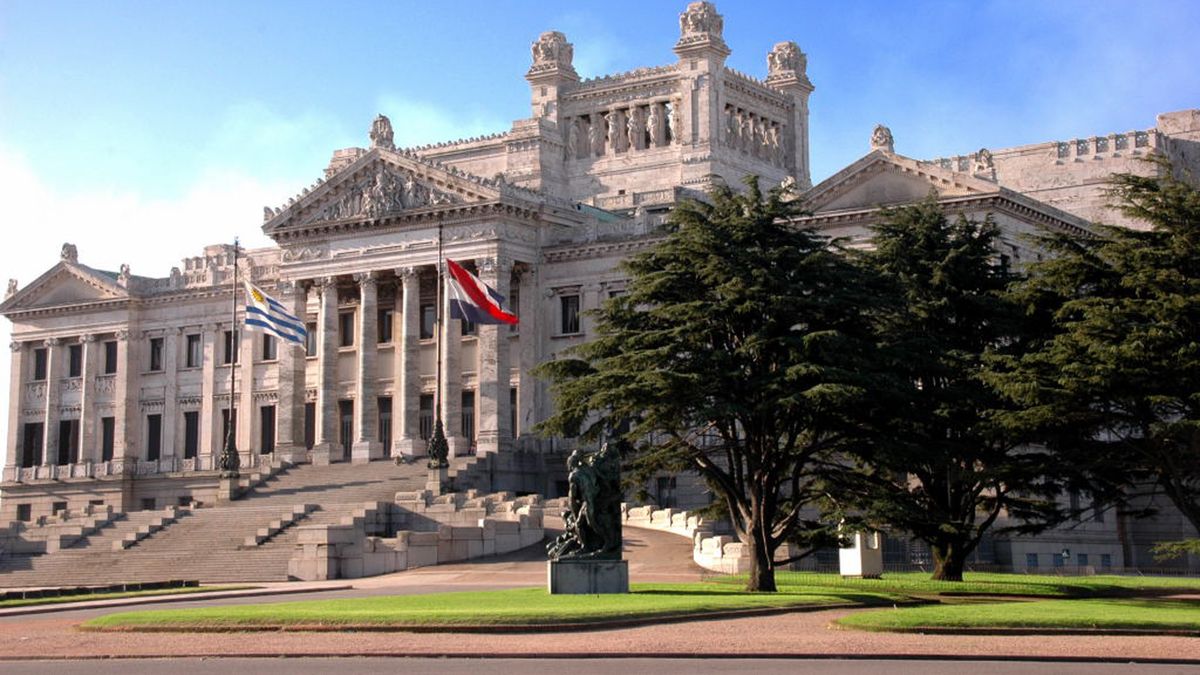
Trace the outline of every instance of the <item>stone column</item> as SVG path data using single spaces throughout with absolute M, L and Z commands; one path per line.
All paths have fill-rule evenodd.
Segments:
M 354 414 L 355 439 L 352 448 L 352 463 L 363 463 L 383 457 L 383 449 L 378 439 L 377 426 L 378 412 L 376 379 L 377 345 L 377 280 L 371 272 L 355 275 L 360 291 L 359 314 L 357 324 L 358 332 L 356 382 Z
M 305 373 L 306 357 L 304 345 L 299 346 L 280 342 L 278 354 L 278 388 L 276 457 L 282 461 L 299 462 L 305 460 L 307 451 L 304 444 L 304 416 L 306 381 Z M 291 283 L 283 282 L 279 285 L 280 296 L 287 310 L 304 322 L 307 310 L 308 288 L 304 282 Z
M 519 278 L 520 290 L 518 314 L 520 321 L 518 329 L 518 401 L 517 414 L 519 437 L 523 439 L 531 438 L 531 426 L 538 421 L 535 413 L 537 381 L 532 374 L 532 370 L 539 361 L 538 342 L 541 330 L 539 306 L 540 294 L 537 282 L 537 270 L 531 265 L 525 265 Z
M 393 430 L 394 446 L 393 455 L 416 456 L 424 454 L 425 448 L 419 434 L 419 406 L 421 391 L 420 356 L 420 277 L 418 267 L 406 267 L 395 270 L 402 283 L 402 292 L 398 294 L 400 306 L 396 312 L 400 325 L 399 330 L 393 333 L 399 337 L 394 356 L 394 388 L 396 392 L 393 404 Z
M 449 304 L 449 293 L 442 288 L 441 335 L 442 362 L 440 387 L 441 397 L 441 411 L 442 419 L 451 457 L 469 454 L 469 441 L 462 436 L 461 403 L 462 380 L 461 353 L 462 334 L 461 319 L 450 319 Z
M 29 351 L 22 342 L 13 341 L 9 344 L 11 352 L 9 409 L 8 422 L 8 438 L 6 460 L 6 468 L 15 476 L 19 476 L 22 436 L 22 412 L 25 402 L 26 381 L 28 377 L 27 363 Z
M 60 413 L 62 363 L 63 359 L 61 340 L 57 338 L 46 339 L 43 345 L 47 348 L 46 392 L 43 417 L 44 423 L 42 465 L 52 465 L 57 463 L 58 439 L 58 429 Z
M 478 326 L 478 362 L 476 402 L 479 413 L 479 421 L 477 431 L 477 445 L 479 453 L 493 453 L 510 449 L 512 441 L 510 410 L 509 326 L 505 324 Z M 511 272 L 511 264 L 502 257 L 479 260 L 480 280 L 503 296 L 508 297 Z
M 161 434 L 161 456 L 169 470 L 177 470 L 183 453 L 181 448 L 176 448 L 177 438 L 183 438 L 179 430 L 183 423 L 182 418 L 178 411 L 178 388 L 177 381 L 179 338 L 182 332 L 180 328 L 168 328 L 164 336 L 163 366 L 165 379 Z M 85 364 L 89 361 L 85 353 Z
M 101 452 L 96 442 L 95 385 L 98 363 L 103 353 L 97 346 L 102 344 L 97 341 L 95 335 L 89 334 L 81 337 L 83 352 L 83 356 L 79 423 L 80 427 L 79 452 L 79 463 L 100 462 Z
M 140 412 L 137 405 L 136 387 L 132 385 L 135 377 L 129 331 L 124 330 L 116 332 L 117 350 L 117 371 L 115 375 L 114 398 L 115 415 L 114 426 L 114 461 L 127 467 L 133 466 L 140 458 L 137 441 L 139 428 L 138 419 Z M 127 468 L 126 472 L 132 471 Z
M 319 377 L 316 407 L 316 436 L 312 460 L 314 464 L 327 464 L 343 459 L 343 453 L 338 436 L 338 335 L 338 293 L 336 276 L 320 279 L 320 303 L 318 323 L 318 367 Z
M 224 440 L 221 436 L 221 415 L 217 404 L 215 391 L 218 338 L 221 329 L 219 324 L 207 324 L 202 327 L 202 371 L 200 425 L 200 435 L 196 468 L 215 469 L 215 458 L 219 456 Z
M 257 466 L 258 445 L 260 437 L 256 432 L 258 425 L 258 414 L 254 404 L 253 391 L 254 385 L 253 374 L 255 342 L 261 339 L 261 333 L 247 329 L 243 326 L 236 327 L 235 337 L 239 338 L 238 362 L 234 367 L 237 371 L 237 400 L 233 406 L 237 412 L 237 445 L 242 467 L 248 470 Z

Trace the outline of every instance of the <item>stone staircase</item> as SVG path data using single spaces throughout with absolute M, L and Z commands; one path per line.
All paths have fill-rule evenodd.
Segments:
M 393 502 L 396 493 L 423 489 L 427 477 L 424 464 L 398 465 L 386 460 L 366 464 L 298 465 L 274 474 L 229 505 L 116 514 L 111 522 L 59 552 L 39 555 L 10 555 L 0 560 L 0 587 L 56 586 L 183 579 L 217 583 L 287 580 L 288 561 L 294 554 L 298 536 L 295 525 L 338 524 L 366 502 Z

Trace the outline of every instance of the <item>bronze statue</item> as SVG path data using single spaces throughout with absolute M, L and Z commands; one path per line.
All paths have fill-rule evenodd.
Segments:
M 605 442 L 597 453 L 584 457 L 578 449 L 568 457 L 569 510 L 562 513 L 564 533 L 546 547 L 551 560 L 572 559 L 620 560 L 622 539 L 620 506 L 622 498 L 620 483 L 620 455 L 614 444 Z

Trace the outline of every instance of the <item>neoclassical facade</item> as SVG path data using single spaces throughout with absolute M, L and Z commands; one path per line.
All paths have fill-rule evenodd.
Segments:
M 620 260 L 649 243 L 672 206 L 720 182 L 733 185 L 751 173 L 767 184 L 794 183 L 814 213 L 804 221 L 833 235 L 864 239 L 882 207 L 920 199 L 934 189 L 947 209 L 976 217 L 993 216 L 1005 231 L 1002 254 L 1019 263 L 1035 257 L 1023 234 L 1049 230 L 1085 234 L 1091 220 L 1114 220 L 1100 205 L 1103 177 L 1114 171 L 1150 171 L 1138 158 L 1155 151 L 1192 166 L 1200 164 L 1200 110 L 1163 115 L 1151 129 L 923 161 L 898 155 L 890 129 L 876 128 L 863 158 L 814 187 L 810 178 L 807 60 L 795 42 L 780 42 L 767 54 L 765 79 L 729 70 L 722 18 L 710 2 L 692 2 L 681 15 L 674 63 L 581 81 L 572 65 L 572 45 L 560 32 L 544 32 L 531 47 L 531 115 L 499 134 L 410 148 L 395 147 L 390 121 L 381 115 L 371 125 L 365 147 L 337 149 L 323 175 L 280 206 L 264 208 L 263 230 L 277 246 L 240 252 L 239 271 L 308 323 L 310 342 L 302 350 L 238 329 L 232 311 L 234 246 L 213 245 L 160 278 L 100 270 L 84 264 L 74 246 L 64 244 L 59 262 L 27 286 L 11 282 L 0 311 L 14 323 L 7 451 L 0 491 L 0 520 L 24 519 L 98 502 L 127 510 L 214 498 L 217 460 L 231 422 L 244 467 L 274 460 L 322 463 L 423 455 L 438 389 L 452 455 L 493 454 L 506 487 L 554 493 L 559 442 L 531 433 L 551 409 L 547 389 L 530 374 L 535 365 L 586 339 L 592 328 L 586 312 L 624 288 Z M 507 298 L 520 326 L 471 326 L 454 319 L 435 325 L 439 239 L 445 256 L 463 263 Z M 660 500 L 694 504 L 705 497 L 666 476 L 653 488 Z M 438 383 L 435 329 L 445 350 Z

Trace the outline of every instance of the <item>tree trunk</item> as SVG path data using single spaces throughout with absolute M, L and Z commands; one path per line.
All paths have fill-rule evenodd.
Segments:
M 932 580 L 961 582 L 963 578 L 963 570 L 965 565 L 966 551 L 965 547 L 952 542 L 946 542 L 931 546 L 935 564 L 935 568 L 932 576 Z
M 756 524 L 750 531 L 752 541 L 748 543 L 750 550 L 750 560 L 751 564 L 746 591 L 776 592 L 775 572 L 772 551 L 762 543 L 765 539 L 767 533 L 759 531 L 761 527 Z

